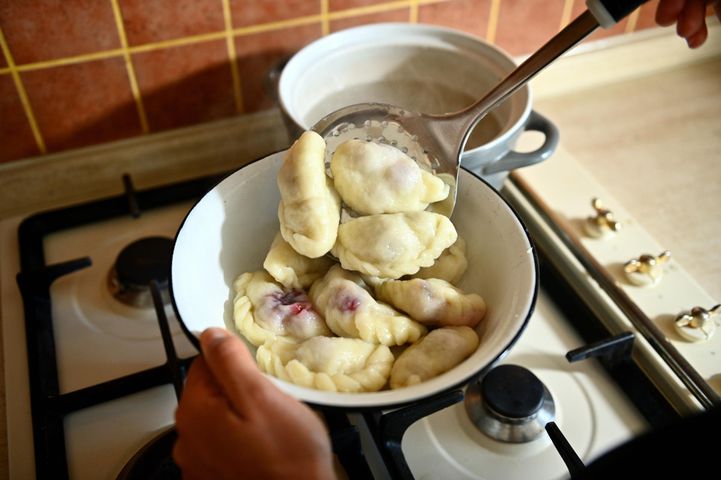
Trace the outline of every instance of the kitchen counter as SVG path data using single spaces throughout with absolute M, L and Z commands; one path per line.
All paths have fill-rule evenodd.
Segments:
M 570 156 L 595 176 L 639 219 L 653 236 L 663 240 L 674 256 L 721 303 L 721 224 L 711 217 L 721 199 L 721 123 L 717 120 L 721 109 L 721 93 L 718 89 L 721 72 L 721 29 L 715 21 L 707 44 L 698 51 L 689 51 L 670 29 L 647 31 L 591 46 L 582 45 L 533 80 L 534 108 L 554 121 L 562 134 L 558 155 Z M 138 189 L 230 170 L 258 157 L 284 148 L 288 143 L 278 111 L 272 111 L 106 145 L 0 165 L 0 219 L 122 193 L 121 174 L 130 172 Z M 7 478 L 4 402 L 0 422 L 0 478 Z M 4 400 L 4 384 L 0 368 L 0 400 Z

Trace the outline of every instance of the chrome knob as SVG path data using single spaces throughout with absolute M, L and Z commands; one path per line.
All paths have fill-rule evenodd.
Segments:
M 697 342 L 709 340 L 716 330 L 716 323 L 713 317 L 721 313 L 721 303 L 708 310 L 698 306 L 694 307 L 689 311 L 679 314 L 676 318 L 675 323 L 676 331 L 685 339 L 693 342 Z
M 591 204 L 595 212 L 594 215 L 587 217 L 585 224 L 587 233 L 592 236 L 597 238 L 601 238 L 609 236 L 617 232 L 621 229 L 621 224 L 615 220 L 613 213 L 605 207 L 599 198 L 593 198 Z
M 655 256 L 648 254 L 644 254 L 637 258 L 630 260 L 624 264 L 624 271 L 628 279 L 633 283 L 640 286 L 652 286 L 658 283 L 662 276 L 662 265 L 666 263 L 671 257 L 671 252 L 666 250 Z

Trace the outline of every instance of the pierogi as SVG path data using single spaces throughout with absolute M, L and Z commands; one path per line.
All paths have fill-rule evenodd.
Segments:
M 332 252 L 339 260 L 344 269 L 357 271 L 367 275 L 395 279 L 407 274 L 415 274 L 422 267 L 430 267 L 442 252 L 456 241 L 457 235 L 455 228 L 448 217 L 427 211 L 380 214 L 357 217 L 339 226 L 337 240 Z
M 428 279 L 433 278 L 444 280 L 454 285 L 458 285 L 458 283 L 461 279 L 467 268 L 468 262 L 466 256 L 466 244 L 462 237 L 459 235 L 455 243 L 442 252 L 441 254 L 430 267 L 426 267 L 422 268 L 411 277 Z
M 313 307 L 305 291 L 294 289 L 287 289 L 276 283 L 272 277 L 265 271 L 242 274 L 235 282 L 234 315 L 235 325 L 239 332 L 253 345 L 258 346 L 278 336 L 285 336 L 297 339 L 304 339 L 331 334 L 323 319 Z
M 315 132 L 307 131 L 295 142 L 288 151 L 277 175 L 277 183 L 281 197 L 278 212 L 281 235 L 292 246 L 295 251 L 309 258 L 316 258 L 327 254 L 335 243 L 340 219 L 340 199 L 325 171 L 325 141 Z
M 393 364 L 390 379 L 390 388 L 394 389 L 406 387 L 420 383 L 442 374 L 459 364 L 475 351 L 479 343 L 479 338 L 474 330 L 465 326 L 458 327 L 444 327 L 432 330 L 425 336 L 402 352 Z
M 349 140 L 339 145 L 332 156 L 330 164 L 334 185 L 343 202 L 354 211 L 363 215 L 385 213 L 395 213 L 425 210 L 428 205 L 445 199 L 449 193 L 449 186 L 442 180 L 431 173 L 420 168 L 416 162 L 400 150 L 389 145 L 359 140 Z
M 378 285 L 375 290 L 378 299 L 387 303 L 410 316 L 414 320 L 428 326 L 461 326 L 476 327 L 486 313 L 485 301 L 479 295 L 474 293 L 466 294 L 462 291 L 445 280 L 437 279 L 416 279 L 406 280 L 389 280 Z
M 332 155 L 330 166 L 333 179 L 326 173 L 324 140 L 315 132 L 306 132 L 290 147 L 276 177 L 280 195 L 278 211 L 279 229 L 263 261 L 263 270 L 241 274 L 234 283 L 233 313 L 236 331 L 256 347 L 256 361 L 263 372 L 288 382 L 315 389 L 342 392 L 371 392 L 414 385 L 444 373 L 467 358 L 478 347 L 479 339 L 473 328 L 482 320 L 487 306 L 479 294 L 462 292 L 456 286 L 467 269 L 466 246 L 448 217 L 432 211 L 449 195 L 447 182 L 419 167 L 411 158 L 390 146 L 361 141 L 343 142 Z M 341 201 L 352 210 L 341 209 Z
M 319 336 L 298 343 L 280 339 L 265 344 L 259 347 L 256 354 L 256 360 L 261 370 L 280 379 L 305 387 L 328 391 L 351 392 L 370 392 L 380 390 L 387 382 L 394 360 L 393 354 L 387 346 L 368 343 L 362 340 L 338 337 Z
M 343 270 L 339 265 L 334 265 L 322 279 L 314 283 L 309 292 L 309 296 L 314 306 L 323 316 L 327 325 L 333 333 L 341 337 L 358 338 L 371 343 L 378 343 L 390 346 L 401 345 L 415 341 L 426 333 L 426 328 L 422 325 L 385 304 L 376 301 L 358 273 Z
M 316 258 L 309 258 L 300 254 L 289 244 L 283 238 L 279 232 L 275 237 L 263 264 L 264 269 L 278 282 L 287 288 L 298 289 L 307 289 L 314 281 L 323 276 L 334 263 L 332 259 L 324 256 Z

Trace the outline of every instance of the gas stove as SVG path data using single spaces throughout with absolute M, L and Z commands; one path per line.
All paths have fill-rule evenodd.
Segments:
M 210 177 L 136 192 L 127 176 L 124 195 L 1 222 L 1 297 L 10 478 L 97 479 L 134 478 L 177 478 L 177 469 L 168 466 L 174 413 L 185 369 L 197 353 L 183 333 L 163 291 L 166 281 L 162 261 L 187 210 L 221 177 Z M 541 287 L 534 314 L 520 340 L 493 371 L 498 378 L 505 368 L 521 377 L 515 386 L 525 400 L 521 407 L 494 393 L 499 390 L 490 373 L 460 389 L 392 411 L 339 412 L 319 410 L 328 423 L 341 471 L 349 478 L 526 478 L 547 479 L 562 478 L 612 448 L 673 418 L 676 414 L 631 360 L 634 334 L 611 335 L 593 320 L 593 315 L 571 291 L 549 263 L 541 261 Z M 129 473 L 129 465 L 140 465 L 139 454 L 157 438 L 165 438 L 166 458 L 142 473 Z M 540 419 L 540 426 L 526 425 L 527 432 L 516 433 L 511 427 L 524 415 Z M 491 410 L 491 420 L 478 418 L 482 412 Z M 134 266 L 148 264 L 149 270 L 136 271 Z M 147 258 L 141 255 L 150 248 L 154 253 Z M 535 415 L 542 407 L 545 417 Z

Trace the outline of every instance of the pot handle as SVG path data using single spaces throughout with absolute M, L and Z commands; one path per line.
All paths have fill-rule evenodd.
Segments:
M 263 88 L 265 92 L 272 100 L 275 104 L 279 104 L 279 81 L 283 69 L 293 55 L 292 54 L 287 56 L 282 57 L 268 69 L 263 79 Z
M 489 164 L 481 171 L 481 175 L 489 175 L 505 171 L 509 171 L 538 163 L 547 159 L 555 152 L 559 142 L 559 132 L 555 124 L 542 115 L 532 110 L 529 116 L 529 119 L 524 129 L 526 131 L 538 131 L 544 134 L 545 138 L 543 144 L 536 150 L 529 152 L 517 152 L 513 150 L 509 152 L 499 160 Z

